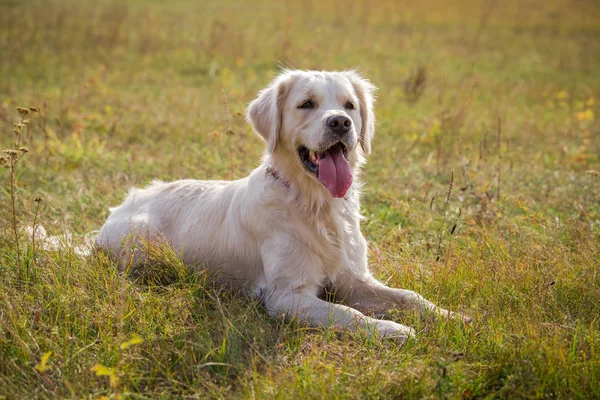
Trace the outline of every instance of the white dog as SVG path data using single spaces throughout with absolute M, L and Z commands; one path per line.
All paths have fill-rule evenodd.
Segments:
M 370 151 L 374 132 L 373 104 L 375 87 L 354 71 L 328 72 L 285 70 L 248 106 L 247 120 L 268 145 L 262 164 L 247 177 L 236 181 L 212 181 L 184 180 L 166 183 L 157 180 L 145 189 L 132 189 L 123 203 L 112 210 L 97 239 L 97 245 L 115 255 L 124 270 L 131 261 L 137 262 L 144 255 L 135 251 L 137 239 L 166 240 L 188 265 L 205 267 L 217 272 L 221 280 L 236 289 L 261 298 L 270 315 L 288 314 L 312 326 L 334 326 L 352 329 L 363 328 L 368 333 L 404 340 L 415 333 L 413 329 L 392 321 L 377 319 L 366 315 L 383 316 L 395 307 L 415 308 L 445 317 L 454 317 L 469 322 L 469 318 L 437 307 L 413 291 L 387 287 L 372 276 L 367 263 L 367 243 L 360 231 L 360 169 Z M 326 287 L 344 304 L 331 303 L 318 297 Z

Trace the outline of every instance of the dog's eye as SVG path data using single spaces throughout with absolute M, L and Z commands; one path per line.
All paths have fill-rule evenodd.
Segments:
M 347 109 L 351 110 L 355 108 L 354 104 L 352 102 L 348 101 L 347 101 L 344 107 Z
M 298 108 L 303 109 L 311 109 L 315 108 L 316 105 L 315 104 L 312 100 L 306 100 L 299 106 L 298 107 Z

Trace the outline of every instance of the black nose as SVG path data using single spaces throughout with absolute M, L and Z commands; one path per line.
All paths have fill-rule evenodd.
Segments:
M 332 116 L 327 119 L 327 125 L 333 133 L 340 135 L 347 133 L 352 125 L 352 122 L 350 118 L 343 116 L 339 115 L 337 116 Z

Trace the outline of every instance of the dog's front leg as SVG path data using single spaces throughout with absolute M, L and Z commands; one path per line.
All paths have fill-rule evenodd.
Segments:
M 367 272 L 363 277 L 359 277 L 353 272 L 346 270 L 340 274 L 335 284 L 336 297 L 346 304 L 365 313 L 380 316 L 385 316 L 389 315 L 391 310 L 397 307 L 407 309 L 417 309 L 423 314 L 429 313 L 436 317 L 458 319 L 468 323 L 472 319 L 459 313 L 446 310 L 437 306 L 426 299 L 421 295 L 413 291 L 388 287 L 376 279 Z
M 264 296 L 264 300 L 268 313 L 272 316 L 279 316 L 283 314 L 289 317 L 298 318 L 302 323 L 315 327 L 332 327 L 354 331 L 362 329 L 370 336 L 380 336 L 393 339 L 402 343 L 415 334 L 413 329 L 392 321 L 381 320 L 366 316 L 358 310 L 341 304 L 333 304 L 317 297 L 318 283 L 320 275 L 319 270 L 309 263 L 313 262 L 318 263 L 318 259 L 312 258 L 308 249 L 298 249 L 298 244 L 287 242 L 279 242 L 279 245 L 273 241 L 261 249 L 267 286 Z
M 272 293 L 270 297 L 265 300 L 266 308 L 271 316 L 278 316 L 284 314 L 289 317 L 298 318 L 301 322 L 314 327 L 331 327 L 355 331 L 362 329 L 370 336 L 379 336 L 393 339 L 403 343 L 411 336 L 414 336 L 414 329 L 389 320 L 381 320 L 369 317 L 357 310 L 341 304 L 334 304 L 318 298 L 314 293 L 308 293 L 306 287 L 301 290 L 295 290 L 292 286 Z

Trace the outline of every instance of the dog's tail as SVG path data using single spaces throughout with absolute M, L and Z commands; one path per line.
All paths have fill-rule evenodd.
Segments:
M 28 227 L 25 229 L 25 233 L 36 242 L 36 247 L 51 251 L 60 251 L 69 250 L 79 257 L 87 257 L 91 255 L 96 245 L 96 241 L 99 231 L 93 231 L 87 234 L 81 239 L 76 239 L 72 233 L 68 230 L 62 235 L 49 236 L 45 228 L 41 225 L 37 225 L 34 227 Z

